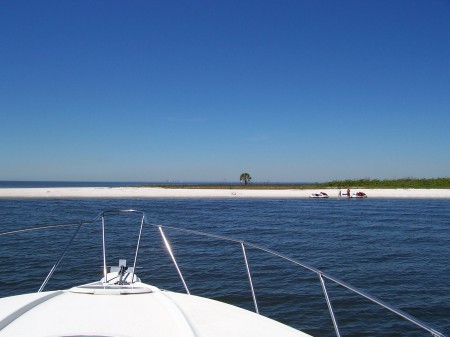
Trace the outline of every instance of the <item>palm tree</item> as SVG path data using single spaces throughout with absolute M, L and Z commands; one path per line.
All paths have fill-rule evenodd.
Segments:
M 245 172 L 240 175 L 240 179 L 241 183 L 244 183 L 246 185 L 249 183 L 252 178 L 251 178 L 250 174 Z

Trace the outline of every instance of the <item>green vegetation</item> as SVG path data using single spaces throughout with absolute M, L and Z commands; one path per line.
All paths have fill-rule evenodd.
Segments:
M 288 183 L 282 184 L 267 183 L 237 184 L 158 184 L 146 185 L 142 187 L 180 188 L 185 189 L 249 189 L 266 190 L 273 189 L 277 190 L 290 189 L 302 189 L 335 188 L 348 188 L 352 189 L 357 188 L 389 188 L 393 189 L 398 188 L 433 189 L 450 189 L 450 178 L 437 178 L 427 179 L 405 178 L 403 179 L 388 180 L 368 179 L 348 180 L 334 181 L 322 183 L 304 184 L 292 184 Z
M 240 182 L 243 183 L 245 184 L 243 185 L 248 185 L 248 184 L 252 178 L 251 178 L 250 174 L 245 172 L 240 175 Z
M 433 189 L 445 189 L 450 188 L 450 178 L 436 178 L 428 179 L 406 178 L 401 179 L 389 180 L 367 179 L 351 180 L 333 181 L 325 183 L 318 184 L 317 186 L 323 187 L 336 188 L 340 187 L 344 188 L 398 188 Z

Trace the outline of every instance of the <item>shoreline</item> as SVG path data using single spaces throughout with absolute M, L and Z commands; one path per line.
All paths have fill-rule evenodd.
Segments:
M 173 188 L 149 187 L 52 187 L 50 188 L 0 188 L 0 199 L 18 199 L 41 198 L 50 198 L 54 199 L 63 198 L 284 198 L 288 199 L 303 198 L 307 198 L 314 193 L 324 192 L 328 194 L 330 199 L 338 199 L 338 189 L 282 189 L 278 190 L 236 189 L 205 189 Z M 360 191 L 366 193 L 369 198 L 418 198 L 416 199 L 429 198 L 450 199 L 450 189 L 352 189 L 351 193 Z M 346 200 L 346 195 L 341 197 Z M 345 193 L 345 189 L 342 189 L 342 193 Z

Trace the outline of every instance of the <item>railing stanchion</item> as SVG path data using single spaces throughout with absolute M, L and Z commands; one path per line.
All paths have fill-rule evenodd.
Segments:
M 190 293 L 182 274 L 179 268 L 173 253 L 172 252 L 170 245 L 167 239 L 166 238 L 161 226 L 158 226 L 160 232 L 163 240 L 175 266 L 180 277 L 187 294 L 190 295 Z
M 132 276 L 131 277 L 131 283 L 134 283 L 134 278 L 137 261 L 138 253 L 140 245 L 141 238 L 143 226 L 145 221 L 145 213 L 143 213 L 142 216 L 141 222 L 138 239 L 135 255 L 133 266 Z
M 251 289 L 252 295 L 256 313 L 259 314 L 259 310 L 258 307 L 255 293 L 252 281 L 252 279 L 249 266 L 245 248 L 244 243 L 242 240 L 240 243 L 242 248 L 243 254 L 247 272 Z
M 331 301 L 328 294 L 324 279 L 323 278 L 322 273 L 318 273 L 319 277 L 322 287 L 326 300 L 328 308 L 330 313 L 337 337 L 339 337 L 341 336 L 339 330 L 338 324 L 334 314 Z
M 102 247 L 103 253 L 103 269 L 104 279 L 104 283 L 107 283 L 107 274 L 106 255 L 106 251 L 105 232 L 105 226 L 104 215 L 103 213 L 101 217 L 102 223 L 102 243 L 103 249 Z
M 80 229 L 83 224 L 84 223 L 80 223 L 77 228 L 72 237 L 68 243 L 57 261 L 52 268 L 44 281 L 38 291 L 39 294 L 44 288 L 48 282 L 50 278 L 53 274 L 55 270 L 58 266 L 60 262 L 61 262 L 67 251 L 70 245 L 76 236 Z

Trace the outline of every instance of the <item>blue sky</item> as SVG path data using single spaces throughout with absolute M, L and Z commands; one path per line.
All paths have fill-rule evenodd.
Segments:
M 239 1 L 0 1 L 0 180 L 131 181 L 237 181 L 241 172 L 249 172 L 257 182 L 305 182 L 352 178 L 450 177 L 450 2 L 443 0 L 314 1 L 310 0 Z

